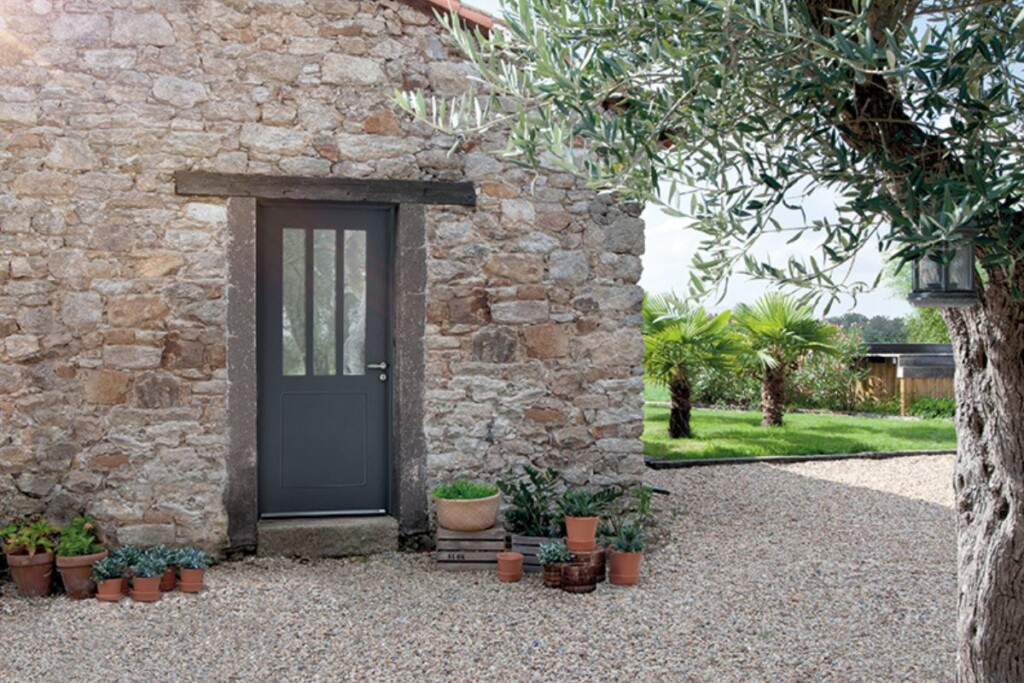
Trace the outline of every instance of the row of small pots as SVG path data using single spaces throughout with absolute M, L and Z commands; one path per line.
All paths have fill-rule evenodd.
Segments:
M 604 581 L 607 563 L 609 582 L 615 585 L 630 586 L 638 584 L 642 552 L 621 552 L 610 549 L 595 549 L 575 554 L 573 562 L 559 562 L 543 565 L 543 582 L 545 586 L 564 589 L 570 592 L 589 592 L 595 589 L 597 583 Z M 497 554 L 498 577 L 501 582 L 517 582 L 522 579 L 524 555 L 518 552 L 502 552 Z
M 139 602 L 154 602 L 160 599 L 163 593 L 177 589 L 185 593 L 198 593 L 202 590 L 205 570 L 184 568 L 178 569 L 172 567 L 166 570 L 162 576 L 154 577 L 134 577 L 130 579 L 131 587 L 129 591 L 129 579 L 122 577 L 100 581 L 97 585 L 96 598 L 101 601 L 116 602 L 130 595 L 133 600 Z

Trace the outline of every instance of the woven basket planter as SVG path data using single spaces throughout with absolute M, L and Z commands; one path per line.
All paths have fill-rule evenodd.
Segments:
M 562 563 L 555 563 L 543 566 L 543 585 L 550 588 L 562 588 L 562 570 L 565 565 Z
M 588 565 L 591 569 L 595 577 L 595 581 L 599 583 L 605 581 L 606 575 L 606 552 L 604 548 L 598 547 L 590 551 L 585 551 L 573 552 L 574 561 Z
M 562 573 L 562 590 L 571 593 L 586 593 L 593 592 L 596 588 L 597 581 L 591 566 L 587 564 L 577 563 L 571 563 L 563 566 Z
M 456 531 L 479 531 L 488 529 L 495 525 L 500 499 L 500 492 L 487 498 L 460 500 L 434 498 L 436 509 L 438 527 Z

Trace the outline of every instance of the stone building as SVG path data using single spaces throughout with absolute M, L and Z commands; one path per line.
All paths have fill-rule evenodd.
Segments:
M 345 517 L 381 521 L 385 538 L 420 533 L 428 527 L 428 487 L 458 475 L 492 478 L 521 463 L 555 466 L 575 483 L 636 480 L 642 470 L 639 308 L 643 226 L 636 211 L 582 188 L 567 174 L 525 172 L 488 151 L 502 148 L 500 137 L 476 141 L 449 155 L 450 142 L 395 109 L 395 90 L 422 88 L 447 96 L 465 87 L 471 70 L 446 43 L 431 2 L 328 0 L 0 0 L 0 516 L 43 511 L 57 520 L 84 509 L 122 543 L 197 542 L 217 550 L 252 548 L 277 517 Z M 452 4 L 465 20 L 486 27 L 489 19 Z

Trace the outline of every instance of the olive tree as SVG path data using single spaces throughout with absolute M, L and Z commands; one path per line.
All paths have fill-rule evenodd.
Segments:
M 959 451 L 955 475 L 959 547 L 958 679 L 962 681 L 1024 681 L 1024 279 L 1024 166 L 1021 162 L 1023 11 L 1018 0 L 507 0 L 504 27 L 487 35 L 452 25 L 452 36 L 480 70 L 480 92 L 441 104 L 414 92 L 399 96 L 402 105 L 466 143 L 486 129 L 502 125 L 510 131 L 508 154 L 526 165 L 554 165 L 577 173 L 594 185 L 638 198 L 658 198 L 660 185 L 670 186 L 661 198 L 684 209 L 707 236 L 696 260 L 695 291 L 738 271 L 829 292 L 866 290 L 872 282 L 846 282 L 843 275 L 860 248 L 875 243 L 903 264 L 931 253 L 944 260 L 967 239 L 959 229 L 969 223 L 979 229 L 973 243 L 979 272 L 977 306 L 943 311 L 955 349 Z M 762 234 L 784 231 L 817 241 L 817 249 L 782 263 L 752 257 L 750 247 Z M 805 197 L 825 187 L 838 196 L 835 216 L 800 218 Z

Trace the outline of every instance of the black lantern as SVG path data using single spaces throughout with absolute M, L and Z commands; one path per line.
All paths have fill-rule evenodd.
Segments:
M 972 306 L 979 302 L 975 286 L 974 242 L 971 238 L 977 231 L 970 225 L 957 231 L 960 235 L 969 238 L 956 245 L 950 260 L 948 251 L 944 254 L 934 252 L 926 253 L 924 257 L 914 263 L 913 270 L 912 291 L 908 298 L 910 304 L 920 307 L 947 308 Z

